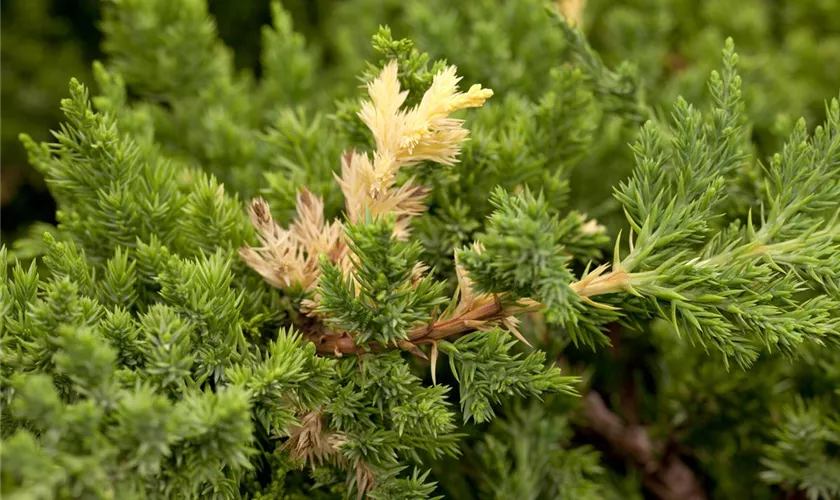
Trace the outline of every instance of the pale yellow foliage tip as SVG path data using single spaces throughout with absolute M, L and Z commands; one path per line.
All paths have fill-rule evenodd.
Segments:
M 469 133 L 463 126 L 463 121 L 449 116 L 457 110 L 481 106 L 494 92 L 475 84 L 465 93 L 458 91 L 459 78 L 455 66 L 449 66 L 437 74 L 418 105 L 408 110 L 401 109 L 408 95 L 399 85 L 397 61 L 391 61 L 368 86 L 370 100 L 363 102 L 359 116 L 375 137 L 376 150 L 371 157 L 366 154 L 354 152 L 344 161 L 341 184 L 347 203 L 347 210 L 351 220 L 356 220 L 366 207 L 374 215 L 385 212 L 414 212 L 422 207 L 421 199 L 417 200 L 418 191 L 410 186 L 392 193 L 397 173 L 401 168 L 414 166 L 422 161 L 430 161 L 445 165 L 455 164 L 462 145 Z
M 396 187 L 396 176 L 400 169 L 413 166 L 425 160 L 450 166 L 458 161 L 462 143 L 467 139 L 468 132 L 463 126 L 463 120 L 451 118 L 453 112 L 467 108 L 480 107 L 494 92 L 475 84 L 465 92 L 458 92 L 459 78 L 455 66 L 449 66 L 437 74 L 419 104 L 408 110 L 402 109 L 408 95 L 399 85 L 397 61 L 391 61 L 367 87 L 370 99 L 362 103 L 359 116 L 375 137 L 376 150 L 370 154 L 352 151 L 343 155 L 340 177 L 336 176 L 345 198 L 347 218 L 355 224 L 368 212 L 373 216 L 390 213 L 395 215 L 394 237 L 402 239 L 408 236 L 410 218 L 424 213 L 428 189 L 410 180 Z M 304 190 L 297 194 L 297 220 L 286 230 L 273 220 L 267 203 L 259 197 L 250 204 L 249 212 L 261 245 L 257 248 L 245 247 L 239 251 L 243 260 L 273 286 L 280 288 L 300 287 L 312 291 L 320 275 L 319 258 L 324 254 L 347 273 L 351 266 L 349 251 L 344 240 L 341 222 L 325 223 L 321 199 Z
M 320 273 L 319 263 L 320 255 L 327 255 L 332 262 L 340 262 L 346 253 L 342 225 L 337 220 L 330 224 L 325 224 L 323 214 L 323 200 L 303 189 L 297 195 L 297 219 L 289 229 L 284 229 L 272 219 L 269 205 L 261 198 L 254 199 L 249 208 L 249 213 L 259 239 L 261 246 L 256 248 L 246 246 L 240 250 L 240 254 L 247 265 L 257 271 L 266 281 L 278 288 L 289 288 L 293 286 L 299 286 L 305 289 L 312 289 Z

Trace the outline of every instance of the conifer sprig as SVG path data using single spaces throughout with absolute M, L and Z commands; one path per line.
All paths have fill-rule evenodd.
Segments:
M 785 411 L 782 426 L 774 432 L 775 441 L 771 444 L 766 445 L 766 454 L 763 463 L 767 470 L 762 473 L 762 478 L 769 483 L 804 490 L 809 498 L 833 498 L 840 494 L 840 461 L 832 450 L 836 450 L 840 443 L 840 424 L 836 417 L 836 412 L 828 411 L 824 408 L 825 402 L 816 401 L 808 405 L 801 399 Z
M 409 110 L 401 109 L 409 93 L 400 89 L 397 63 L 395 59 L 384 66 L 382 72 L 367 85 L 370 99 L 362 104 L 359 117 L 374 135 L 376 150 L 373 157 L 353 151 L 342 157 L 342 175 L 338 179 L 346 200 L 346 211 L 350 225 L 342 231 L 340 221 L 324 225 L 322 201 L 306 192 L 298 195 L 298 219 L 288 231 L 273 221 L 268 205 L 260 198 L 251 204 L 251 218 L 264 246 L 260 248 L 245 247 L 240 252 L 243 260 L 276 287 L 309 291 L 318 283 L 313 295 L 303 302 L 306 315 L 324 316 L 323 323 L 336 330 L 317 328 L 309 333 L 321 352 L 335 354 L 365 352 L 369 341 L 396 346 L 424 356 L 417 345 L 464 332 L 479 325 L 498 320 L 507 321 L 514 311 L 527 310 L 504 308 L 497 298 L 477 311 L 462 311 L 457 317 L 440 320 L 432 310 L 447 300 L 441 295 L 443 285 L 423 276 L 424 267 L 419 260 L 421 248 L 417 243 L 406 246 L 397 241 L 408 236 L 408 221 L 426 208 L 421 202 L 427 190 L 409 180 L 397 187 L 397 172 L 426 161 L 452 166 L 468 133 L 460 119 L 449 118 L 449 114 L 460 109 L 480 106 L 493 92 L 474 84 L 465 94 L 457 91 L 458 78 L 454 66 L 439 69 L 422 98 Z M 380 218 L 391 216 L 392 223 L 383 225 Z M 379 310 L 383 300 L 387 305 L 386 310 Z
M 767 166 L 765 214 L 759 221 L 749 220 L 722 228 L 720 208 L 734 173 L 746 163 L 740 85 L 733 43 L 729 39 L 723 52 L 723 72 L 714 72 L 709 82 L 714 108 L 706 116 L 681 99 L 675 104 L 672 129 L 666 133 L 651 121 L 645 124 L 634 148 L 637 166 L 631 178 L 616 189 L 616 197 L 623 205 L 631 228 L 630 253 L 622 258 L 616 245 L 613 266 L 599 265 L 574 283 L 563 262 L 563 236 L 551 230 L 556 224 L 546 213 L 543 202 L 526 194 L 512 204 L 497 203 L 497 211 L 489 218 L 489 230 L 481 240 L 487 251 L 463 250 L 460 257 L 485 292 L 509 291 L 544 302 L 548 317 L 565 325 L 574 338 L 589 343 L 606 341 L 599 327 L 615 319 L 632 325 L 650 317 L 662 317 L 691 341 L 716 350 L 745 368 L 756 360 L 761 350 L 775 350 L 794 356 L 803 342 L 838 343 L 836 286 L 837 216 L 825 218 L 829 208 L 822 202 L 837 194 L 836 166 L 840 141 L 837 99 L 829 105 L 827 121 L 809 140 L 801 123 L 794 131 L 789 146 Z M 788 233 L 779 238 L 783 220 L 792 222 Z M 550 256 L 558 261 L 552 266 L 542 265 Z M 805 290 L 817 291 L 816 296 L 803 296 Z M 545 272 L 562 273 L 553 279 Z

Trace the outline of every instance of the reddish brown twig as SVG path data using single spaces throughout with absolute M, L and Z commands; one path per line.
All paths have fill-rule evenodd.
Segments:
M 492 296 L 489 300 L 477 301 L 471 309 L 452 318 L 442 319 L 426 325 L 418 326 L 409 331 L 408 340 L 392 347 L 410 350 L 424 344 L 429 344 L 445 339 L 453 339 L 470 332 L 483 329 L 503 321 L 510 316 L 539 309 L 541 305 L 532 301 L 506 306 L 498 296 Z M 382 350 L 383 346 L 372 341 L 366 346 L 357 345 L 354 339 L 349 333 L 330 330 L 322 326 L 315 328 L 311 327 L 303 329 L 309 339 L 316 344 L 318 353 L 324 355 L 360 354 L 366 352 Z
M 600 395 L 591 390 L 584 398 L 584 413 L 590 430 L 605 440 L 615 453 L 633 461 L 644 472 L 644 486 L 661 500 L 703 500 L 707 498 L 704 490 L 691 469 L 675 453 L 668 453 L 661 458 L 657 458 L 656 445 L 651 441 L 645 428 L 638 425 L 628 425 L 607 407 Z

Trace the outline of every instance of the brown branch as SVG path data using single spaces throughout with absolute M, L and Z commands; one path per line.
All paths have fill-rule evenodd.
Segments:
M 644 473 L 643 485 L 662 500 L 706 500 L 706 494 L 692 470 L 674 453 L 666 453 L 664 457 L 658 459 L 655 452 L 657 447 L 650 439 L 645 428 L 638 425 L 628 425 L 622 421 L 620 417 L 611 411 L 598 393 L 591 391 L 584 398 L 584 413 L 588 422 L 588 428 L 606 441 L 615 453 L 633 461 Z
M 531 301 L 523 301 L 519 304 L 505 306 L 500 298 L 494 294 L 490 300 L 479 301 L 470 309 L 454 317 L 415 327 L 408 334 L 408 340 L 392 347 L 406 349 L 424 344 L 431 344 L 444 339 L 454 339 L 462 335 L 485 328 L 489 325 L 500 322 L 513 315 L 540 309 L 541 304 Z M 316 344 L 318 353 L 324 355 L 361 354 L 366 352 L 382 350 L 382 345 L 372 341 L 366 346 L 359 346 L 349 333 L 330 330 L 322 325 L 316 325 L 314 323 L 302 328 L 309 340 Z
M 530 299 L 523 299 L 518 305 L 504 306 L 498 295 L 484 296 L 484 300 L 476 300 L 471 308 L 455 317 L 416 327 L 409 331 L 408 340 L 403 340 L 391 348 L 414 349 L 419 345 L 433 343 L 443 339 L 456 338 L 464 334 L 481 329 L 488 324 L 502 321 L 506 318 L 520 313 L 538 311 L 543 305 Z M 372 341 L 366 346 L 359 346 L 348 332 L 335 331 L 330 329 L 316 320 L 311 320 L 305 325 L 299 325 L 308 339 L 315 343 L 319 354 L 326 355 L 361 354 L 366 352 L 383 350 L 383 346 Z M 617 270 L 604 274 L 606 267 L 602 266 L 580 280 L 569 285 L 572 290 L 586 300 L 590 297 L 621 291 L 634 275 L 621 270 Z

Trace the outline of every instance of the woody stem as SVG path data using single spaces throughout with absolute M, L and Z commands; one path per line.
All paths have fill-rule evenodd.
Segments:
M 454 317 L 415 327 L 408 332 L 408 338 L 401 343 L 415 346 L 434 343 L 440 340 L 457 338 L 462 335 L 479 329 L 483 324 L 502 320 L 507 317 L 526 312 L 536 311 L 542 308 L 542 304 L 529 299 L 523 304 L 504 306 L 499 296 L 494 295 L 492 300 L 479 302 L 468 310 Z M 355 339 L 349 333 L 322 329 L 320 331 L 312 332 L 307 335 L 310 340 L 316 344 L 318 353 L 324 355 L 361 354 L 367 352 L 399 347 L 384 346 L 372 341 L 365 346 L 356 344 Z M 634 275 L 621 269 L 605 274 L 592 274 L 576 282 L 570 284 L 570 288 L 584 298 L 623 291 Z
M 416 345 L 433 343 L 440 340 L 456 338 L 461 335 L 477 330 L 481 323 L 497 321 L 516 314 L 538 310 L 542 305 L 533 301 L 524 305 L 504 306 L 499 296 L 494 296 L 492 301 L 483 302 L 455 317 L 416 327 L 408 331 L 408 343 Z M 354 338 L 345 332 L 323 332 L 309 335 L 310 340 L 316 344 L 318 353 L 324 355 L 358 354 L 383 349 L 380 344 L 373 342 L 368 343 L 367 348 L 356 344 Z

